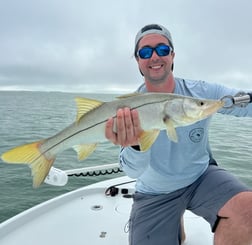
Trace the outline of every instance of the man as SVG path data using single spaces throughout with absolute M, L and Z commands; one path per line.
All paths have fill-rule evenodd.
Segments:
M 179 245 L 183 240 L 183 233 L 181 219 L 185 210 L 190 210 L 194 213 L 205 218 L 209 223 L 214 233 L 214 245 L 252 245 L 252 194 L 251 190 L 226 171 L 218 167 L 212 156 L 208 140 L 208 128 L 210 119 L 208 118 L 192 125 L 175 129 L 180 140 L 177 144 L 169 140 L 165 131 L 161 132 L 149 151 L 143 152 L 139 151 L 138 138 L 141 132 L 141 124 L 139 120 L 137 110 L 130 110 L 130 108 L 122 108 L 117 111 L 117 133 L 113 133 L 113 118 L 109 119 L 106 126 L 106 137 L 115 144 L 121 145 L 120 162 L 122 168 L 127 175 L 137 179 L 133 205 L 129 224 L 130 228 L 129 240 L 131 245 Z M 144 84 L 139 87 L 138 92 L 151 92 L 174 93 L 188 96 L 212 99 L 219 99 L 226 95 L 234 95 L 239 91 L 219 85 L 207 83 L 202 81 L 192 81 L 173 77 L 173 66 L 175 54 L 171 34 L 166 28 L 160 25 L 152 24 L 144 27 L 138 32 L 135 42 L 135 57 L 141 73 L 144 77 Z M 225 114 L 230 114 L 238 116 L 252 116 L 252 104 L 244 108 L 222 109 L 218 112 Z

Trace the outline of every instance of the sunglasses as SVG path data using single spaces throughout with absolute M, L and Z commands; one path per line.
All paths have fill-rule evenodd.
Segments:
M 155 47 L 152 47 L 146 46 L 142 48 L 138 51 L 138 56 L 142 59 L 148 59 L 152 57 L 154 49 L 158 56 L 168 56 L 172 50 L 173 49 L 169 46 L 164 44 L 160 44 Z

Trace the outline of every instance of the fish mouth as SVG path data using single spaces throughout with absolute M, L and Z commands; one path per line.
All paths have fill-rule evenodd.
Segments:
M 225 103 L 222 101 L 218 101 L 216 105 L 213 106 L 208 108 L 207 110 L 203 111 L 203 115 L 206 116 L 206 117 L 215 113 L 224 106 Z

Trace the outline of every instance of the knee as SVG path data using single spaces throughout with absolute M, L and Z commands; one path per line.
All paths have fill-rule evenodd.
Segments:
M 221 217 L 226 218 L 231 220 L 238 225 L 244 227 L 244 226 L 252 232 L 252 194 L 251 190 L 246 192 L 242 192 L 236 195 L 227 202 L 221 209 L 218 214 Z

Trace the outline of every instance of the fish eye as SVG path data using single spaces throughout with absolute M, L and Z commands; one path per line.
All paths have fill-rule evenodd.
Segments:
M 204 104 L 203 100 L 202 102 L 201 100 L 199 103 L 200 106 L 203 106 Z

